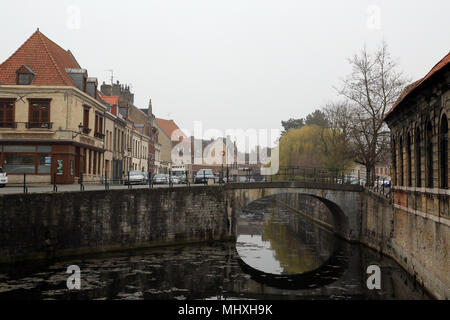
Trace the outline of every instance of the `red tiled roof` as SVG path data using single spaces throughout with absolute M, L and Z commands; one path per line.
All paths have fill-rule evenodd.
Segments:
M 16 84 L 16 71 L 23 65 L 28 66 L 36 74 L 32 85 L 51 85 L 74 86 L 74 84 L 66 72 L 65 68 L 80 69 L 80 66 L 73 56 L 70 51 L 65 50 L 49 39 L 38 30 L 13 54 L 13 55 L 0 65 L 0 84 L 7 84 L 12 85 Z
M 167 120 L 159 118 L 156 118 L 155 120 L 158 126 L 172 139 L 172 135 L 176 130 L 180 130 L 179 131 L 178 133 L 185 138 L 187 138 L 187 137 L 175 123 L 173 120 Z
M 111 105 L 118 105 L 119 101 L 119 96 L 103 96 L 102 94 L 101 98 L 102 100 Z
M 389 111 L 388 112 L 385 117 L 385 119 L 392 113 L 394 109 L 404 101 L 404 99 L 414 91 L 418 89 L 424 82 L 430 78 L 440 70 L 450 63 L 450 51 L 442 60 L 438 62 L 424 78 L 420 79 L 413 83 L 405 87 L 400 96 Z

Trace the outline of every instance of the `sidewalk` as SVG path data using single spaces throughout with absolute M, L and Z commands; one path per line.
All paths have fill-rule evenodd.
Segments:
M 33 185 L 27 186 L 27 193 L 53 193 L 53 185 L 47 184 L 41 185 Z M 3 188 L 0 188 L 0 195 L 5 194 L 24 194 L 23 186 L 14 185 L 16 186 L 7 186 Z M 72 185 L 57 185 L 57 192 L 80 192 L 80 184 L 74 184 Z M 84 187 L 84 191 L 88 191 L 105 190 L 105 185 L 101 184 L 85 184 Z M 109 190 L 126 190 L 129 188 L 128 185 L 109 185 Z M 149 189 L 149 185 L 132 185 L 132 189 Z M 169 185 L 154 185 L 153 188 L 169 188 Z M 180 187 L 184 187 L 187 185 L 174 185 L 173 188 Z

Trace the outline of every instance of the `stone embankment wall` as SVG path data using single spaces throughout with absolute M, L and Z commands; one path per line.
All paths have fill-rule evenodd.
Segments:
M 118 190 L 46 194 L 6 195 L 0 196 L 0 262 L 40 258 L 163 245 L 182 244 L 212 240 L 229 240 L 235 237 L 237 208 L 261 197 L 296 191 L 301 194 L 304 189 L 269 189 L 259 188 L 243 190 L 238 185 L 229 187 L 204 187 L 165 189 Z M 336 191 L 341 198 L 342 208 L 330 213 L 326 209 L 331 207 L 328 202 L 326 206 L 316 200 L 332 202 L 335 207 L 340 198 L 324 191 L 335 201 L 300 195 L 289 196 L 288 200 L 304 212 L 309 212 L 311 217 L 335 226 L 339 230 L 339 223 L 350 226 L 352 238 L 393 258 L 419 281 L 434 296 L 441 299 L 450 299 L 449 250 L 450 235 L 448 219 L 430 217 L 403 210 L 394 206 L 386 199 L 369 191 L 355 192 Z M 305 194 L 313 191 L 305 189 Z M 349 210 L 351 203 L 355 208 Z
M 387 199 L 365 190 L 361 195 L 362 199 L 362 215 L 361 242 L 393 258 L 433 295 L 439 299 L 450 299 L 449 249 L 450 234 L 448 225 L 438 221 L 396 208 Z
M 9 195 L 0 196 L 0 261 L 4 262 L 27 259 L 41 258 L 56 255 L 61 256 L 111 250 L 214 240 L 224 240 L 228 238 L 229 228 L 224 201 L 223 190 L 216 188 L 177 188 L 172 190 L 166 189 L 144 190 L 120 190 L 47 194 Z

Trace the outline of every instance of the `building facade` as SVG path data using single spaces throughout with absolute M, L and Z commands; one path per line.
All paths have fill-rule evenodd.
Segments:
M 134 97 L 129 87 L 118 84 L 112 86 L 102 85 L 103 92 L 99 92 L 97 79 L 88 76 L 88 71 L 80 66 L 71 52 L 62 48 L 37 30 L 13 55 L 0 65 L 0 165 L 8 174 L 10 183 L 22 183 L 26 178 L 26 182 L 67 184 L 81 182 L 90 182 L 103 183 L 106 177 L 111 183 L 121 183 L 128 171 L 135 170 L 149 171 L 149 148 L 151 129 L 151 122 L 145 113 L 133 106 Z
M 100 179 L 103 171 L 104 151 L 104 120 L 107 107 L 97 96 L 97 79 L 88 77 L 87 70 L 81 68 L 70 51 L 64 50 L 37 30 L 13 55 L 0 65 L 0 164 L 8 174 L 11 183 L 23 181 L 25 175 L 28 182 L 50 182 L 54 180 L 58 183 L 73 183 L 82 178 L 86 181 Z
M 392 132 L 392 166 L 393 194 L 395 206 L 404 210 L 442 221 L 450 222 L 449 192 L 449 153 L 448 132 L 450 112 L 450 54 L 446 55 L 426 76 L 405 88 L 400 97 L 388 113 L 385 119 Z
M 167 120 L 159 118 L 155 118 L 155 126 L 158 131 L 158 141 L 160 145 L 159 173 L 167 174 L 171 170 L 172 164 L 172 151 L 175 145 L 179 144 L 183 139 L 187 139 L 187 137 L 176 124 L 173 120 Z

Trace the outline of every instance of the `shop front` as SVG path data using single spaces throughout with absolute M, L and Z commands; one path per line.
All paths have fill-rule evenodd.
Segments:
M 85 146 L 69 143 L 42 142 L 38 143 L 18 143 L 0 142 L 0 166 L 8 175 L 10 184 L 21 183 L 26 179 L 27 183 L 52 183 L 56 180 L 56 184 L 71 184 L 79 181 L 80 173 L 86 173 L 97 176 L 101 176 L 102 171 L 102 161 L 103 149 L 82 148 Z

